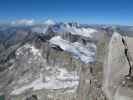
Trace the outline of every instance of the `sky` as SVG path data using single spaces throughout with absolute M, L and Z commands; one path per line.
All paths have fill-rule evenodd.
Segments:
M 133 25 L 133 0 L 0 0 L 0 22 L 4 22 L 13 20 L 22 19 L 28 19 L 41 20 L 52 19 L 56 21 L 60 21 L 67 22 L 71 21 L 89 24 L 114 24 L 129 25 Z

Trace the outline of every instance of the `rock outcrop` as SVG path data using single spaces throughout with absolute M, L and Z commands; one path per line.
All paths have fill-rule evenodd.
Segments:
M 126 78 L 126 75 L 128 75 L 129 69 L 129 65 L 125 56 L 124 51 L 124 46 L 122 42 L 122 37 L 119 33 L 115 32 L 112 37 L 109 44 L 108 59 L 107 57 L 106 63 L 104 69 L 104 90 L 109 100 L 132 100 L 133 97 L 132 92 L 133 94 L 132 85 L 133 81 L 131 80 Z M 126 37 L 126 41 L 129 49 L 130 54 L 132 55 L 129 55 L 133 57 L 132 48 L 133 48 L 132 44 L 133 38 L 129 37 Z

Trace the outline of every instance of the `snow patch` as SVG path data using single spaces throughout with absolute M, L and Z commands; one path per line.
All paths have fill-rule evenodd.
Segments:
M 41 51 L 40 53 L 39 49 L 35 48 L 34 46 L 30 44 L 27 44 L 25 45 L 21 48 L 18 49 L 16 53 L 16 55 L 23 55 L 24 53 L 23 52 L 24 50 L 28 50 L 32 53 L 34 54 L 32 55 L 36 55 L 41 56 Z

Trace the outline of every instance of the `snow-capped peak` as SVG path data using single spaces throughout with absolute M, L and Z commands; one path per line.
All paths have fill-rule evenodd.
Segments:
M 70 23 L 68 24 L 60 25 L 60 27 L 59 28 L 55 27 L 57 28 L 53 28 L 53 31 L 57 33 L 61 33 L 68 32 L 74 35 L 78 35 L 86 37 L 93 38 L 93 37 L 95 34 L 93 33 L 97 33 L 97 30 L 92 28 L 87 27 L 89 28 L 82 27 L 78 27 L 80 26 L 76 24 L 72 24 Z

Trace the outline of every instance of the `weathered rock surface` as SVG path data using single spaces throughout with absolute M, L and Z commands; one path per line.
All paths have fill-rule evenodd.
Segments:
M 109 100 L 132 100 L 133 98 L 133 94 L 132 96 L 133 91 L 132 86 L 133 81 L 125 79 L 125 77 L 128 73 L 129 69 L 129 66 L 126 58 L 124 54 L 124 47 L 122 43 L 122 37 L 119 33 L 115 32 L 113 35 L 109 44 L 108 59 L 107 57 L 106 63 L 104 69 L 104 90 Z M 126 37 L 126 41 L 129 49 L 129 51 L 132 57 L 133 57 L 133 51 L 132 53 L 133 44 L 132 46 L 133 38 L 129 37 Z

